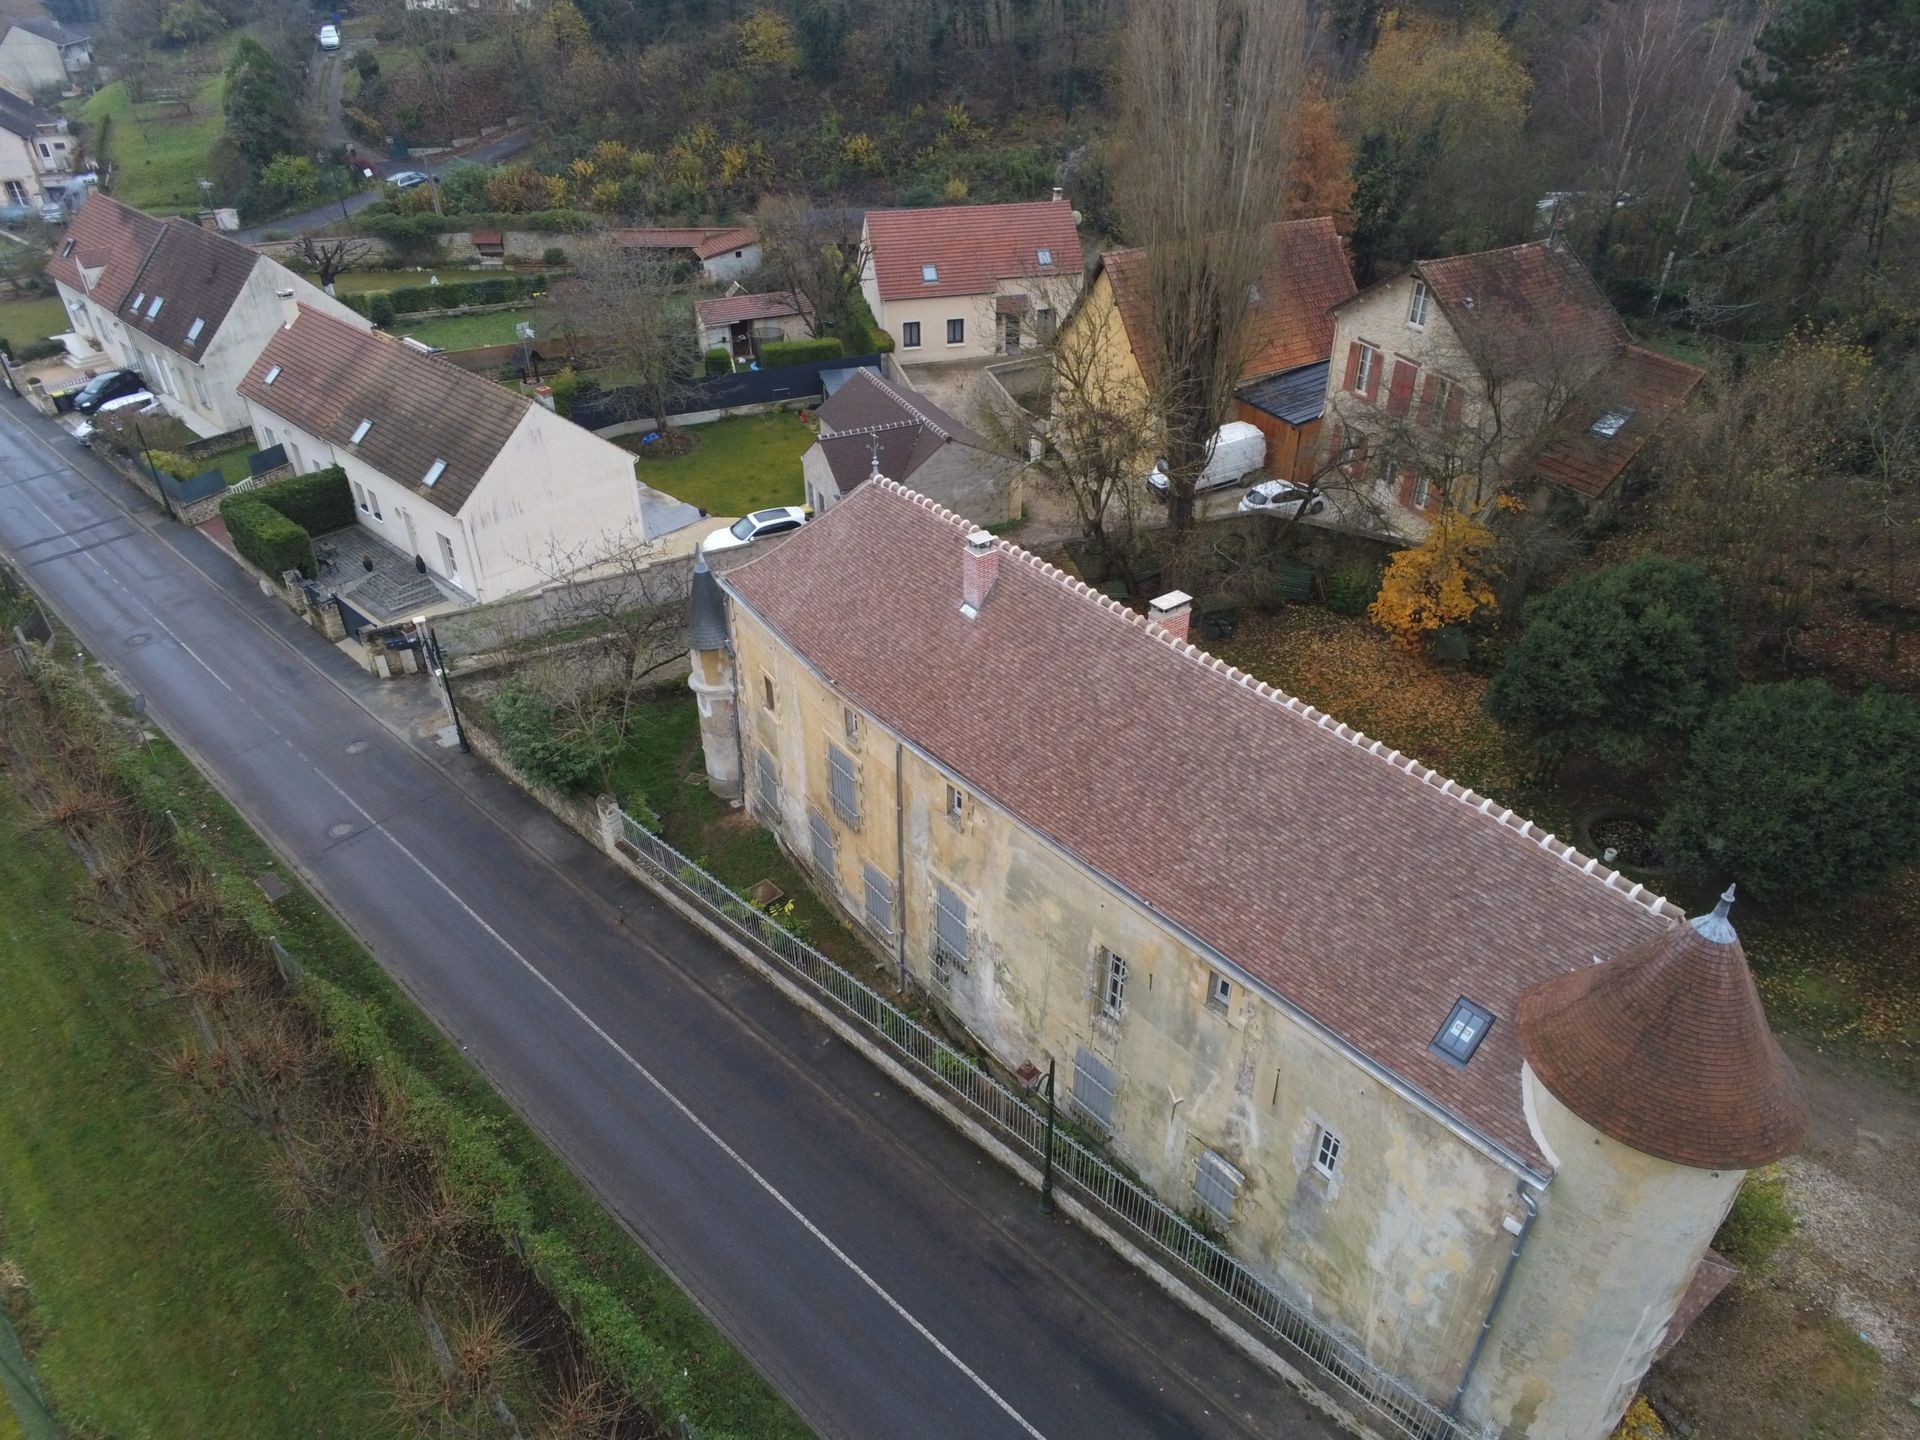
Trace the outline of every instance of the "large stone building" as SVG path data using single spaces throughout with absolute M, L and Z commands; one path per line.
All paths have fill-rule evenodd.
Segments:
M 1186 596 L 1164 596 L 1145 619 L 891 480 L 873 479 L 805 528 L 716 575 L 697 573 L 690 633 L 710 781 L 771 827 L 884 954 L 1010 1069 L 1056 1061 L 1074 1114 L 1169 1203 L 1202 1219 L 1270 1283 L 1440 1407 L 1505 1437 L 1600 1440 L 1620 1414 L 1680 1303 L 1745 1170 L 1793 1149 L 1806 1121 L 1798 1086 L 1768 1030 L 1725 909 L 1689 924 L 1674 906 L 1497 804 L 1188 644 Z

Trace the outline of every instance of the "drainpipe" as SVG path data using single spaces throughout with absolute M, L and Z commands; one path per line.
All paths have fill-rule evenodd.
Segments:
M 1455 1418 L 1476 1368 L 1496 1317 L 1539 1213 L 1539 1204 L 1534 1192 L 1523 1184 L 1517 1192 L 1527 1213 L 1515 1237 L 1513 1245 L 1447 1412 L 1448 1419 Z
M 896 959 L 899 989 L 903 997 L 907 994 L 908 976 L 905 954 L 905 887 L 903 766 L 903 743 L 896 737 L 896 765 L 895 784 L 897 863 L 895 912 L 896 942 Z

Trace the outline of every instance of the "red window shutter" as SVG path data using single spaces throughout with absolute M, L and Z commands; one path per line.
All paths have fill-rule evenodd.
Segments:
M 1414 508 L 1414 498 L 1417 482 L 1416 472 L 1409 470 L 1404 474 L 1402 483 L 1403 501 L 1409 508 Z
M 1371 402 L 1377 401 L 1380 384 L 1381 372 L 1384 368 L 1385 356 L 1376 350 L 1369 371 L 1365 393 L 1365 398 Z
M 1356 478 L 1364 476 L 1366 468 L 1367 454 L 1367 439 L 1363 433 L 1355 443 L 1351 461 L 1349 465 L 1349 473 Z
M 1351 393 L 1355 388 L 1360 360 L 1361 346 L 1358 340 L 1350 343 L 1343 388 Z
M 1457 383 L 1450 388 L 1447 406 L 1446 421 L 1447 428 L 1458 428 L 1462 415 L 1463 388 Z
M 1431 426 L 1435 424 L 1434 405 L 1438 377 L 1430 373 L 1425 378 L 1421 391 L 1421 398 L 1418 419 L 1421 424 Z
M 1396 357 L 1393 377 L 1390 388 L 1387 408 L 1391 415 L 1402 416 L 1408 412 L 1413 394 L 1417 365 Z

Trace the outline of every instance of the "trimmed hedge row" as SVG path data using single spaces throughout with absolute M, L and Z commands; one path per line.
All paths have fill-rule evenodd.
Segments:
M 310 580 L 317 572 L 311 536 L 308 531 L 250 493 L 222 500 L 220 512 L 237 552 L 258 570 L 277 580 L 288 570 L 296 570 Z
M 704 373 L 709 376 L 732 373 L 732 365 L 729 351 L 724 347 L 716 347 L 705 350 L 703 360 Z
M 772 369 L 784 366 L 840 358 L 845 352 L 840 339 L 830 336 L 803 340 L 767 342 L 760 347 L 759 360 L 762 369 Z
M 342 467 L 333 466 L 307 474 L 291 477 L 246 493 L 245 497 L 266 503 L 286 518 L 312 534 L 324 534 L 355 523 L 355 511 L 349 483 Z
M 377 324 L 388 324 L 397 316 L 474 305 L 508 304 L 543 293 L 551 278 L 545 273 L 528 275 L 506 274 L 473 281 L 399 287 L 391 290 L 362 292 L 337 297 L 346 305 Z

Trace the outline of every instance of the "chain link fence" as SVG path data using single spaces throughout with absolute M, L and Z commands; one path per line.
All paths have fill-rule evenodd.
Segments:
M 1380 1368 L 1348 1340 L 1305 1313 L 1190 1221 L 1057 1126 L 1052 1140 L 1055 1181 L 1251 1331 L 1299 1360 L 1332 1391 L 1357 1402 L 1365 1419 L 1404 1440 L 1480 1440 L 1482 1432 L 1447 1415 L 1401 1380 Z M 944 1093 L 1018 1155 L 1040 1165 L 1046 1145 L 1046 1117 L 1022 1094 L 959 1052 L 621 810 L 620 851 L 675 894 L 725 926 Z

